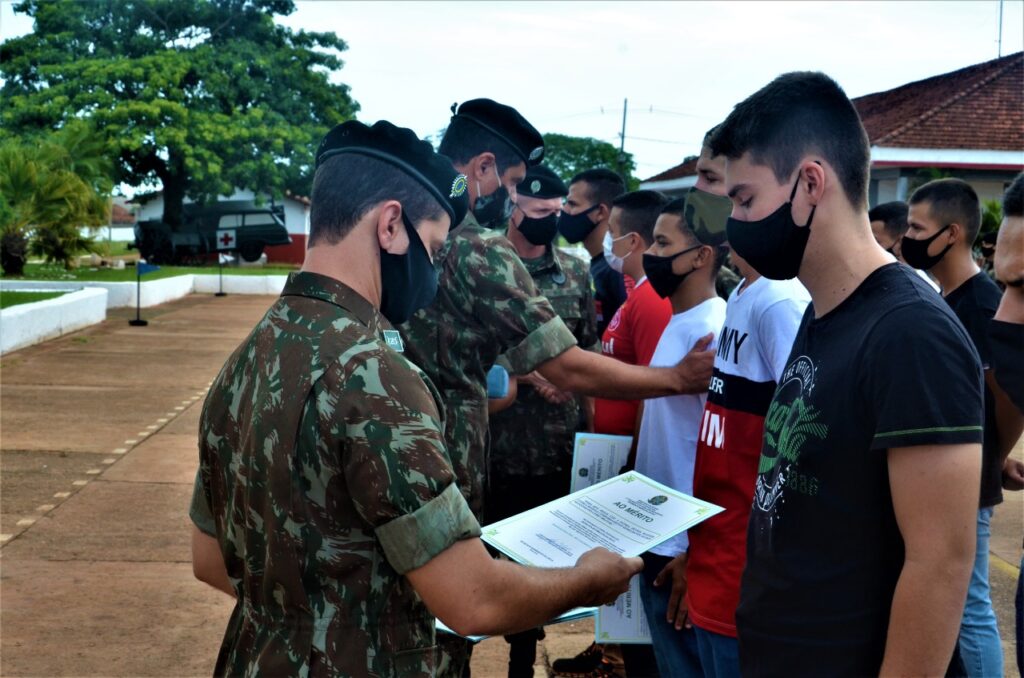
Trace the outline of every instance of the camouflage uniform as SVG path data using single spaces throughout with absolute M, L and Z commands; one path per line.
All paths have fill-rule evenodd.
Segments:
M 191 509 L 194 522 L 219 540 L 229 578 L 238 597 L 217 661 L 216 674 L 387 676 L 433 676 L 435 668 L 435 621 L 403 574 L 423 565 L 458 540 L 479 535 L 479 527 L 457 487 L 443 444 L 437 394 L 421 372 L 391 347 L 401 349 L 399 336 L 370 303 L 336 280 L 307 272 L 292 275 L 282 294 L 221 371 L 205 402 L 200 427 L 200 471 Z
M 550 404 L 530 386 L 521 382 L 516 401 L 508 408 L 490 416 L 491 453 L 490 468 L 495 475 L 519 477 L 568 473 L 575 432 L 578 428 L 580 413 L 579 402 L 575 399 L 563 405 Z M 588 350 L 595 349 L 598 341 L 595 309 L 588 264 L 550 246 L 543 257 L 523 261 L 539 291 L 547 297 L 555 311 L 571 330 L 581 348 Z M 568 492 L 568 477 L 561 494 Z M 504 365 L 504 355 L 497 361 Z M 488 521 L 495 519 L 489 513 Z
M 439 290 L 434 302 L 401 327 L 408 357 L 424 370 L 441 392 L 446 414 L 445 440 L 459 486 L 476 516 L 481 516 L 486 469 L 488 424 L 486 373 L 503 353 L 512 373 L 525 374 L 577 344 L 576 338 L 538 290 L 511 243 L 498 231 L 483 228 L 470 213 L 452 233 L 435 261 L 439 269 Z

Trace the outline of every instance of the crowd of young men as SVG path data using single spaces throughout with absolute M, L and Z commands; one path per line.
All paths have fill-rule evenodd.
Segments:
M 199 467 L 191 510 L 195 574 L 238 600 L 218 658 L 217 673 L 468 676 L 472 645 L 461 636 L 434 631 L 435 616 L 460 634 L 505 634 L 510 643 L 509 676 L 530 676 L 542 623 L 573 606 L 611 602 L 636 574 L 652 635 L 653 662 L 627 648 L 624 668 L 602 660 L 599 647 L 554 667 L 567 675 L 758 676 L 904 674 L 1000 675 L 1003 663 L 987 579 L 989 521 L 1002 490 L 1024 487 L 1024 469 L 1007 456 L 1021 434 L 1021 264 L 1020 204 L 1021 178 L 1010 189 L 994 264 L 1007 295 L 975 264 L 971 251 L 981 223 L 978 197 L 964 181 L 939 180 L 920 187 L 908 203 L 867 207 L 869 144 L 858 115 L 840 86 L 821 73 L 788 73 L 741 102 L 704 140 L 697 184 L 680 198 L 632 190 L 612 170 L 594 167 L 565 182 L 544 165 L 542 135 L 513 108 L 484 98 L 459 105 L 437 151 L 390 123 L 338 125 L 318 148 L 307 262 L 220 373 L 203 408 Z M 487 554 L 479 527 L 568 493 L 573 435 L 580 430 L 634 436 L 628 467 L 727 510 L 634 560 L 596 548 L 567 571 L 521 567 Z M 486 373 L 498 363 L 513 377 L 507 399 L 489 402 Z M 742 279 L 724 300 L 715 291 L 727 260 Z M 558 237 L 584 246 L 589 263 L 558 249 Z

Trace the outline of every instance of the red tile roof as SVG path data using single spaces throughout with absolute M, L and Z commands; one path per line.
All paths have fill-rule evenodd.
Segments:
M 644 180 L 644 182 L 662 181 L 692 176 L 697 174 L 696 166 L 697 158 L 691 157 L 680 164 L 649 178 Z
M 867 95 L 853 99 L 873 146 L 900 148 L 1009 150 L 1024 150 L 1024 51 L 904 85 L 887 91 Z M 644 181 L 659 181 L 696 175 L 695 161 L 688 161 L 651 177 Z
M 136 223 L 136 217 L 131 211 L 116 203 L 112 205 L 112 213 L 111 218 L 112 224 L 130 225 Z
M 862 96 L 854 100 L 873 146 L 905 148 L 1009 150 L 1024 150 L 1024 51 L 902 86 L 888 91 Z

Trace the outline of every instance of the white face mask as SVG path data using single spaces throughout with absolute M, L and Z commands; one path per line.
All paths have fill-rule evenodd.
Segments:
M 626 235 L 613 239 L 611 235 L 610 231 L 606 231 L 603 242 L 603 250 L 604 256 L 610 267 L 617 272 L 622 273 L 625 259 L 633 253 L 631 251 L 624 256 L 620 257 L 613 252 L 613 244 L 618 241 L 630 236 L 632 233 L 627 233 Z

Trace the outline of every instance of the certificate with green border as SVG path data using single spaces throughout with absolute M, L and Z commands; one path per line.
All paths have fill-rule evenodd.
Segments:
M 482 539 L 517 562 L 537 567 L 572 567 L 583 553 L 595 547 L 602 547 L 626 557 L 636 556 L 722 511 L 721 507 L 700 500 L 672 489 L 634 471 L 630 471 L 533 509 L 485 527 Z

